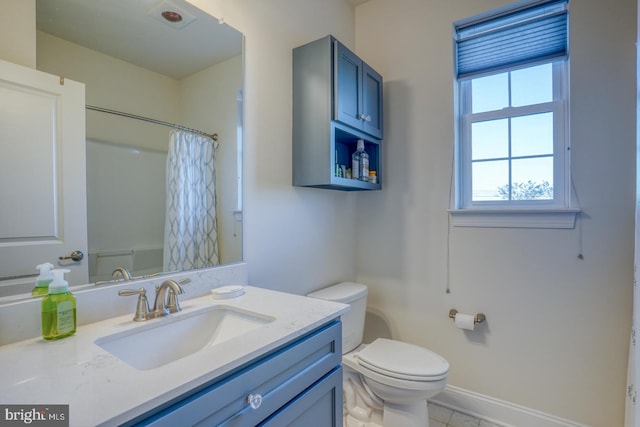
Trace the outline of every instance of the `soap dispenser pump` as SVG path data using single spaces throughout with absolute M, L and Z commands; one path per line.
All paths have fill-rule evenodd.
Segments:
M 39 271 L 39 275 L 36 279 L 35 286 L 32 291 L 32 296 L 40 297 L 48 294 L 49 285 L 53 280 L 53 276 L 51 271 L 54 267 L 54 265 L 50 263 L 43 263 L 36 267 Z
M 73 335 L 76 331 L 76 298 L 69 292 L 68 283 L 64 278 L 64 273 L 71 271 L 67 269 L 54 269 L 52 272 L 54 279 L 49 285 L 48 294 L 42 301 L 42 335 L 45 340 L 58 340 Z

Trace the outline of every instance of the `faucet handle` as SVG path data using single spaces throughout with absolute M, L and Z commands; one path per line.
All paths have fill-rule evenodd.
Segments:
M 146 295 L 146 289 L 142 287 L 138 290 L 122 289 L 118 293 L 119 296 L 127 296 L 140 295 L 137 302 L 136 311 L 133 320 L 136 321 L 146 321 L 149 317 L 149 308 L 148 301 Z
M 175 313 L 181 311 L 181 308 L 179 304 L 178 298 L 175 292 L 172 288 L 169 288 L 168 291 L 166 307 L 170 313 Z M 177 282 L 179 286 L 183 294 L 184 292 L 182 286 L 187 284 L 191 282 L 191 280 L 187 278 L 181 280 Z

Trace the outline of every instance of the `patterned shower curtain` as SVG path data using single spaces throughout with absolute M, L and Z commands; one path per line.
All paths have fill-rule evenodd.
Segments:
M 638 387 L 640 387 L 640 349 L 637 342 L 637 332 L 640 331 L 640 290 L 638 287 L 638 267 L 640 264 L 640 237 L 638 232 L 638 228 L 640 212 L 640 199 L 636 195 L 636 213 L 634 263 L 633 292 L 633 303 L 632 326 L 630 340 L 630 348 L 628 364 L 627 389 L 626 409 L 625 418 L 625 427 L 636 427 L 640 426 L 640 402 L 638 402 Z
M 215 180 L 215 142 L 210 138 L 193 133 L 180 130 L 171 130 L 170 145 L 167 158 L 165 231 L 164 248 L 164 270 L 169 271 L 208 267 L 219 264 L 218 254 Z
M 636 133 L 637 144 L 636 177 L 635 223 L 634 260 L 633 291 L 633 306 L 627 379 L 627 395 L 625 407 L 625 427 L 640 427 L 640 406 L 638 389 L 640 386 L 640 348 L 638 347 L 637 334 L 640 330 L 640 289 L 638 283 L 640 276 L 637 269 L 640 265 L 640 153 L 640 108 L 637 111 Z M 640 91 L 637 91 L 637 105 L 640 106 Z M 640 54 L 636 60 L 640 61 Z M 637 87 L 640 87 L 640 79 Z
M 625 427 L 640 427 L 640 405 L 638 391 L 640 384 L 640 349 L 637 342 L 637 333 L 640 329 L 640 290 L 638 284 L 640 277 L 638 270 L 640 263 L 640 142 L 640 71 L 636 76 L 636 170 L 635 224 L 633 291 L 633 305 L 627 379 L 627 390 L 625 406 Z M 640 41 L 640 27 L 639 25 L 636 46 L 636 61 L 637 69 L 640 70 Z M 640 23 L 640 9 L 638 9 L 638 20 Z M 637 5 L 640 6 L 640 0 Z

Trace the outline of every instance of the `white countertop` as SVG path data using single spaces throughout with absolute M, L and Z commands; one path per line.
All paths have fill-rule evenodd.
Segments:
M 155 319 L 140 323 L 131 321 L 134 313 L 78 327 L 75 336 L 50 342 L 37 338 L 0 346 L 0 365 L 2 369 L 0 384 L 0 403 L 32 405 L 49 404 L 69 404 L 70 425 L 83 427 L 118 425 L 229 371 L 298 337 L 337 317 L 348 309 L 346 305 L 248 286 L 245 294 L 236 298 L 217 301 L 210 295 L 182 301 L 182 312 L 170 316 L 178 316 L 213 305 L 221 305 L 241 308 L 273 317 L 274 321 L 238 337 L 203 350 L 158 368 L 149 370 L 137 370 L 93 343 L 97 338 L 140 326 L 148 322 L 163 322 L 166 318 Z M 150 352 L 163 350 L 150 347 Z

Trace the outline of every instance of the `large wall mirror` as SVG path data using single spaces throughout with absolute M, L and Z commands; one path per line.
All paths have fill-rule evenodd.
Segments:
M 183 0 L 36 0 L 37 22 L 36 69 L 86 84 L 86 151 L 88 251 L 85 255 L 91 283 L 111 280 L 114 269 L 123 265 L 136 277 L 168 271 L 164 260 L 167 160 L 172 127 L 156 123 L 174 124 L 217 136 L 215 155 L 215 212 L 218 265 L 242 261 L 241 125 L 243 74 L 242 34 Z M 34 267 L 43 260 L 33 259 Z M 120 112 L 138 117 L 116 114 L 112 112 Z

